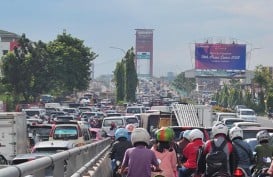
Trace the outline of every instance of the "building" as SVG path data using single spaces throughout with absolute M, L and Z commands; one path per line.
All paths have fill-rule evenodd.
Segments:
M 20 36 L 14 33 L 9 32 L 2 30 L 0 30 L 0 66 L 1 64 L 1 58 L 10 51 L 12 51 L 17 44 L 17 40 L 21 37 Z M 0 69 L 0 76 L 2 76 L 2 73 Z
M 135 29 L 136 31 L 136 44 L 135 48 L 136 52 L 135 64 L 138 77 L 144 77 L 149 78 L 153 77 L 153 29 Z
M 0 30 L 0 58 L 7 53 L 9 52 L 7 51 L 12 51 L 17 44 L 17 42 L 16 42 L 20 37 L 20 36 L 14 33 L 9 32 L 2 30 Z

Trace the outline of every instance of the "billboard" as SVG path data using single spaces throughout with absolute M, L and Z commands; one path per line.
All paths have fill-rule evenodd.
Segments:
M 135 46 L 136 52 L 136 56 L 135 61 L 136 69 L 138 76 L 146 76 L 151 77 L 153 74 L 153 29 L 136 29 L 136 48 Z
M 214 69 L 217 70 L 246 70 L 246 45 L 244 44 L 216 44 L 200 43 L 196 43 L 195 46 L 195 69 L 206 70 Z

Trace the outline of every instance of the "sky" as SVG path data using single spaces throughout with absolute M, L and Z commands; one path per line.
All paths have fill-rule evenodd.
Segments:
M 207 40 L 228 42 L 234 41 L 247 45 L 247 60 L 246 69 L 253 70 L 257 65 L 269 66 L 273 66 L 272 62 L 273 48 L 273 1 L 269 0 L 1 0 L 0 23 L 0 29 L 21 35 L 25 33 L 27 38 L 33 41 L 41 40 L 44 42 L 54 41 L 58 34 L 62 34 L 64 30 L 69 34 L 84 41 L 84 44 L 94 52 L 99 55 L 94 61 L 95 67 L 95 77 L 106 74 L 112 74 L 116 65 L 124 55 L 122 50 L 126 51 L 132 47 L 135 47 L 135 29 L 154 29 L 154 76 L 165 76 L 169 72 L 179 73 L 194 68 L 194 43 L 199 42 L 204 42 Z

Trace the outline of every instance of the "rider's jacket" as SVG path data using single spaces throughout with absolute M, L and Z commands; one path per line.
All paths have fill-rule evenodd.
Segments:
M 183 163 L 183 167 L 184 166 L 187 168 L 196 168 L 197 166 L 197 161 L 196 163 L 197 155 L 197 154 L 199 147 L 203 145 L 204 144 L 202 140 L 201 139 L 197 139 L 193 141 L 188 144 L 187 145 L 183 150 L 183 153 L 182 154 L 185 159 L 187 159 L 185 163 Z
M 114 142 L 112 146 L 112 149 L 110 153 L 110 158 L 113 159 L 117 160 L 121 162 L 123 161 L 123 159 L 125 152 L 127 149 L 132 147 L 132 145 L 130 141 L 126 141 L 128 140 L 125 138 L 120 138 L 120 139 Z
M 262 143 L 264 144 L 260 144 L 256 145 L 255 150 L 254 150 L 256 153 L 255 158 L 256 162 L 256 166 L 255 168 L 257 169 L 261 169 L 267 167 L 271 166 L 270 165 L 273 154 L 273 146 L 272 146 L 268 143 Z M 270 158 L 270 163 L 269 161 Z

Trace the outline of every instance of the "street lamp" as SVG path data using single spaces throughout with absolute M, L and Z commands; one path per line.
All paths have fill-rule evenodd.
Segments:
M 255 48 L 251 48 L 247 53 L 247 54 L 249 58 L 248 69 L 250 67 L 250 63 L 251 55 L 254 50 L 258 50 L 263 48 L 257 47 Z
M 110 48 L 115 49 L 117 49 L 123 52 L 125 56 L 126 53 L 124 49 L 118 47 L 112 46 L 110 46 Z

